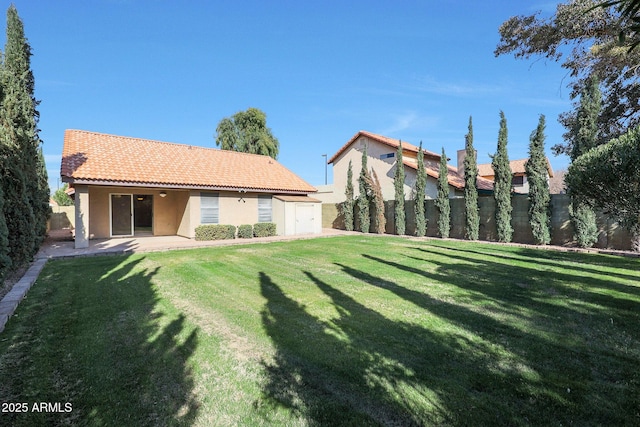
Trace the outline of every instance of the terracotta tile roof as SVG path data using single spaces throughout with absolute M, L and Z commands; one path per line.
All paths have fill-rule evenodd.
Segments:
M 464 189 L 465 185 L 464 175 L 458 174 L 457 168 L 447 164 L 448 168 L 448 184 L 460 190 Z M 480 190 L 484 190 L 493 191 L 493 181 L 483 178 L 479 174 L 476 181 L 477 188 Z M 425 166 L 425 170 L 428 176 L 438 179 L 439 175 L 439 167 L 438 169 L 427 166 Z M 417 171 L 417 163 L 412 159 L 403 159 L 403 164 Z
M 64 182 L 92 184 L 136 186 L 148 186 L 202 189 L 245 189 L 249 191 L 259 191 L 295 194 L 316 192 L 315 188 L 273 159 L 266 156 L 127 137 L 77 130 L 66 130 L 65 134 L 61 168 L 61 175 Z
M 368 138 L 397 149 L 399 144 L 400 140 L 391 138 L 376 134 L 362 130 L 358 132 L 328 160 L 329 164 L 333 163 L 343 152 L 361 136 L 364 136 Z M 403 153 L 405 152 L 418 153 L 419 147 L 402 140 Z M 424 157 L 430 157 L 438 161 L 440 160 L 440 155 L 430 151 L 423 149 Z
M 525 165 L 528 159 L 510 160 L 510 167 L 513 174 L 525 174 L 526 172 Z M 478 172 L 480 176 L 494 176 L 494 171 L 493 171 L 491 163 L 486 164 L 478 164 Z M 549 159 L 547 157 L 547 166 L 548 172 L 550 177 L 553 177 L 553 170 L 550 163 Z

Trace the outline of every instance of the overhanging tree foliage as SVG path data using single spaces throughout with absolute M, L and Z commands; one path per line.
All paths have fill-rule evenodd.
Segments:
M 541 115 L 536 129 L 531 135 L 529 149 L 529 158 L 525 164 L 525 168 L 528 184 L 529 182 L 529 207 L 528 214 L 533 236 L 536 243 L 543 245 L 549 244 L 551 239 L 550 226 L 550 196 L 547 175 L 548 168 L 546 156 L 544 152 L 545 128 L 545 116 Z
M 399 141 L 396 158 L 396 167 L 394 176 L 395 198 L 395 224 L 396 234 L 401 235 L 405 235 L 405 199 L 404 186 L 405 176 L 402 149 L 402 143 Z
M 511 202 L 512 182 L 512 175 L 507 150 L 508 135 L 506 118 L 504 112 L 500 111 L 500 126 L 498 138 L 497 150 L 495 154 L 492 158 L 492 166 L 494 173 L 494 190 L 496 226 L 498 240 L 501 242 L 510 242 L 512 238 L 513 230 L 511 223 L 512 206 Z
M 571 78 L 570 83 L 572 99 L 578 97 L 590 76 L 600 77 L 603 94 L 603 107 L 598 120 L 598 127 L 601 131 L 598 138 L 599 143 L 605 142 L 640 124 L 640 84 L 638 70 L 640 62 L 640 48 L 629 52 L 628 45 L 621 46 L 619 42 L 620 31 L 628 26 L 631 21 L 629 16 L 622 17 L 620 11 L 613 7 L 597 7 L 603 1 L 593 0 L 573 0 L 558 4 L 555 14 L 548 18 L 541 18 L 539 14 L 513 17 L 504 22 L 499 29 L 501 39 L 495 51 L 496 55 L 512 54 L 517 58 L 539 57 L 562 62 L 562 67 L 568 70 Z M 577 104 L 574 111 L 562 114 L 560 120 L 568 130 L 572 129 Z M 570 154 L 572 139 L 567 139 L 566 143 L 554 145 L 554 152 Z
M 426 172 L 424 166 L 424 153 L 422 147 L 422 140 L 419 145 L 419 148 L 417 156 L 417 166 L 415 187 L 414 200 L 414 206 L 416 222 L 416 237 L 424 237 L 426 233 L 427 221 L 425 215 L 425 204 L 424 204 L 426 185 Z
M 342 205 L 342 211 L 344 219 L 345 226 L 345 230 L 349 231 L 353 231 L 354 227 L 354 202 L 355 204 L 354 195 L 352 165 L 351 159 L 348 165 L 347 176 L 347 180 L 345 190 L 345 201 Z
M 621 44 L 629 44 L 629 51 L 633 50 L 640 45 L 640 0 L 613 0 L 600 3 L 597 7 L 606 8 L 614 6 L 620 13 L 624 23 L 621 27 L 619 34 L 619 40 Z
M 448 238 L 450 230 L 450 212 L 449 193 L 448 174 L 447 159 L 444 148 L 442 148 L 442 153 L 439 167 L 438 186 L 438 196 L 435 203 L 439 211 L 438 222 L 438 227 L 439 233 L 442 238 Z
M 572 192 L 579 196 L 593 207 L 602 209 L 606 213 L 610 215 L 631 231 L 632 237 L 632 246 L 634 250 L 640 251 L 640 128 L 635 128 L 620 137 L 587 152 L 573 161 L 569 168 L 565 179 Z
M 360 231 L 364 233 L 368 233 L 370 229 L 370 221 L 371 223 L 369 208 L 371 188 L 367 185 L 370 180 L 367 163 L 367 148 L 365 144 L 362 156 L 362 165 L 359 178 L 359 193 L 357 201 L 359 225 L 360 225 Z
M 257 108 L 250 108 L 245 111 L 238 112 L 231 117 L 223 118 L 219 123 L 216 129 L 216 145 L 220 146 L 222 150 L 227 150 L 264 155 L 277 159 L 279 151 L 279 143 L 276 137 L 272 133 L 266 122 L 266 114 Z
M 477 180 L 478 171 L 477 167 L 476 154 L 473 144 L 473 136 L 472 117 L 469 118 L 468 132 L 465 136 L 465 157 L 464 161 L 465 183 L 464 198 L 465 196 L 465 217 L 466 225 L 465 229 L 466 237 L 470 240 L 477 240 L 479 237 L 479 208 L 478 203 Z

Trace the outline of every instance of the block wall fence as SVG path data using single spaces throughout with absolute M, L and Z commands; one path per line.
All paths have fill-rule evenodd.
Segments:
M 552 245 L 565 246 L 570 246 L 575 244 L 573 227 L 570 220 L 569 213 L 570 196 L 553 194 L 551 198 L 551 209 Z M 597 214 L 597 224 L 600 232 L 598 240 L 594 246 L 600 248 L 627 250 L 631 249 L 631 240 L 629 231 L 603 214 Z M 512 200 L 513 211 L 511 224 L 514 230 L 512 241 L 519 243 L 534 244 L 528 216 L 529 200 L 527 195 L 513 195 Z M 480 217 L 479 239 L 487 241 L 497 241 L 495 221 L 495 202 L 493 197 L 482 196 L 478 200 Z M 463 198 L 450 199 L 451 213 L 451 228 L 450 237 L 463 239 L 465 224 L 465 204 Z M 324 203 L 322 207 L 323 217 L 323 228 L 331 228 L 344 229 L 344 219 L 340 212 L 341 203 Z M 438 211 L 435 205 L 435 199 L 425 200 L 425 213 L 427 220 L 427 236 L 437 237 L 437 229 Z M 415 224 L 414 201 L 408 199 L 405 203 L 406 235 L 415 235 Z M 394 225 L 394 200 L 385 201 L 386 234 L 395 234 Z M 357 212 L 354 208 L 354 217 L 357 223 Z

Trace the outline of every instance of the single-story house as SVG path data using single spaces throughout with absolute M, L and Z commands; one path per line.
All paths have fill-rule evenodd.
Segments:
M 274 222 L 279 235 L 321 233 L 321 201 L 308 196 L 317 190 L 271 157 L 181 144 L 163 142 L 78 130 L 67 130 L 65 133 L 61 167 L 62 182 L 67 182 L 74 192 L 76 233 L 75 244 L 77 248 L 88 247 L 89 239 L 134 236 L 152 236 L 175 235 L 194 238 L 196 227 L 202 224 L 223 224 L 238 225 L 262 222 Z
M 396 166 L 396 155 L 400 140 L 391 138 L 365 131 L 359 131 L 328 160 L 328 164 L 333 164 L 334 185 L 332 189 L 333 197 L 332 201 L 344 201 L 347 178 L 348 163 L 352 163 L 353 182 L 355 197 L 359 194 L 358 184 L 357 180 L 362 166 L 362 152 L 367 146 L 367 165 L 369 169 L 375 170 L 380 182 L 382 193 L 385 200 L 393 200 L 395 196 L 394 178 Z M 411 198 L 417 176 L 417 158 L 419 147 L 402 140 L 403 163 L 405 167 L 405 177 L 404 190 L 406 199 Z M 441 155 L 423 148 L 423 157 L 427 180 L 425 192 L 425 199 L 437 199 L 439 170 Z M 450 197 L 463 196 L 465 183 L 460 151 L 458 157 L 459 167 L 448 165 L 448 180 Z M 479 192 L 490 194 L 493 189 L 493 183 L 478 176 L 477 185 Z
M 525 194 L 529 194 L 529 184 L 527 179 L 525 165 L 528 160 L 528 159 L 510 160 L 510 166 L 512 173 L 512 188 L 515 193 Z M 494 180 L 494 172 L 491 163 L 478 165 L 478 175 L 493 182 Z M 552 167 L 548 158 L 546 158 L 547 164 L 547 181 L 554 176 Z

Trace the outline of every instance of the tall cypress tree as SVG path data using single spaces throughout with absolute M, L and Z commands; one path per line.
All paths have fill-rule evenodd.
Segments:
M 37 242 L 36 252 L 39 248 L 39 246 L 45 238 L 47 230 L 47 223 L 51 215 L 51 209 L 49 203 L 51 196 L 51 191 L 49 186 L 48 175 L 44 154 L 41 145 L 38 149 L 38 155 L 36 163 L 37 178 L 36 193 L 34 203 L 34 215 L 36 215 L 36 230 Z
M 9 249 L 8 230 L 4 214 L 4 193 L 2 188 L 0 185 L 0 282 L 1 284 L 5 275 L 11 266 L 11 259 L 9 256 Z M 0 166 L 4 171 L 3 157 L 0 153 Z
M 367 186 L 371 191 L 375 214 L 373 218 L 374 220 L 374 231 L 378 234 L 384 234 L 386 223 L 384 201 L 379 180 L 374 169 L 364 177 L 367 181 Z
M 448 174 L 447 159 L 444 148 L 442 148 L 442 153 L 439 167 L 438 186 L 438 196 L 436 200 L 436 205 L 439 211 L 438 226 L 439 233 L 442 238 L 448 238 L 450 230 L 450 212 L 449 193 Z
M 570 158 L 572 162 L 583 154 L 598 145 L 599 135 L 597 122 L 602 106 L 602 98 L 598 79 L 591 75 L 582 91 L 575 121 L 569 135 L 572 140 Z M 571 196 L 570 215 L 574 227 L 576 243 L 581 247 L 591 247 L 597 241 L 598 231 L 595 212 L 586 202 L 573 195 L 570 188 L 569 191 Z
M 2 66 L 2 85 L 4 90 L 0 114 L 0 143 L 7 149 L 10 160 L 4 179 L 6 200 L 5 207 L 5 215 L 9 231 L 9 239 L 13 261 L 19 264 L 29 260 L 37 250 L 44 236 L 48 214 L 48 184 L 44 184 L 46 173 L 40 162 L 40 140 L 37 127 L 39 114 L 36 108 L 38 104 L 34 95 L 34 79 L 30 66 L 31 48 L 25 37 L 23 24 L 12 4 L 7 11 L 7 35 L 4 59 Z
M 354 227 L 354 193 L 353 182 L 352 163 L 350 159 L 348 166 L 347 175 L 347 180 L 345 190 L 345 201 L 342 206 L 342 211 L 344 219 L 345 226 L 345 230 L 349 231 L 353 231 Z
M 492 158 L 492 167 L 494 171 L 494 190 L 496 226 L 498 239 L 501 242 L 511 242 L 513 231 L 511 224 L 512 206 L 511 202 L 512 176 L 507 150 L 508 135 L 506 118 L 503 111 L 500 111 L 500 127 L 498 139 L 497 150 L 495 154 Z
M 465 149 L 466 153 L 464 162 L 465 182 L 465 189 L 464 193 L 465 201 L 466 237 L 470 240 L 478 240 L 479 236 L 479 209 L 478 202 L 477 179 L 478 171 L 475 150 L 473 146 L 473 137 L 472 118 L 469 117 L 468 133 L 465 137 Z
M 371 223 L 369 208 L 369 196 L 370 190 L 367 183 L 371 178 L 368 178 L 367 161 L 367 148 L 365 144 L 363 151 L 362 158 L 362 166 L 359 178 L 359 194 L 357 202 L 358 210 L 358 217 L 360 224 L 360 231 L 364 233 L 368 233 L 370 229 L 370 221 Z
M 529 158 L 525 164 L 525 169 L 529 186 L 529 220 L 531 227 L 533 236 L 537 244 L 547 244 L 551 241 L 550 228 L 550 196 L 547 175 L 547 160 L 544 152 L 545 128 L 545 115 L 540 115 L 539 122 L 536 129 L 531 135 L 529 149 Z
M 396 160 L 396 168 L 394 176 L 395 198 L 395 222 L 396 234 L 401 235 L 405 235 L 405 199 L 404 186 L 405 176 L 402 149 L 402 142 L 400 141 L 397 151 Z
M 425 236 L 426 232 L 427 222 L 425 215 L 425 206 L 426 174 L 423 157 L 424 157 L 422 146 L 422 140 L 419 146 L 417 157 L 417 167 L 415 187 L 414 204 L 416 223 L 416 236 L 421 237 Z

